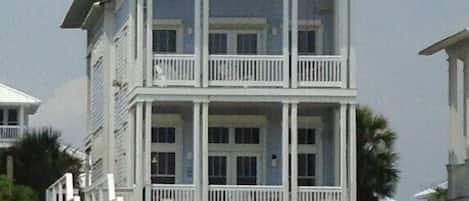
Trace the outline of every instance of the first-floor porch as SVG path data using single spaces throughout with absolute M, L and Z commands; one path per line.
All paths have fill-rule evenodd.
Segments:
M 135 130 L 135 155 L 134 164 L 134 181 L 138 190 L 140 186 L 145 191 L 144 200 L 161 201 L 172 200 L 176 201 L 195 200 L 222 201 L 304 201 L 309 200 L 326 201 L 337 201 L 346 200 L 352 185 L 347 181 L 353 181 L 349 178 L 351 170 L 346 158 L 350 152 L 347 140 L 347 126 L 350 113 L 354 113 L 354 106 L 343 104 L 321 104 L 289 102 L 277 103 L 235 103 L 196 101 L 194 102 L 137 102 L 131 112 L 130 130 Z

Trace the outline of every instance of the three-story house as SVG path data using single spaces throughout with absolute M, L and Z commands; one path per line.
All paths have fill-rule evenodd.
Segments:
M 89 164 L 87 181 L 88 189 L 93 189 L 107 173 L 114 173 L 117 191 L 128 200 L 179 201 L 354 201 L 356 196 L 356 153 L 355 148 L 356 72 L 353 60 L 353 44 L 350 0 L 106 0 L 102 1 L 74 0 L 62 24 L 62 28 L 82 28 L 87 34 L 88 115 L 86 143 Z M 89 193 L 87 198 L 92 199 L 99 195 Z

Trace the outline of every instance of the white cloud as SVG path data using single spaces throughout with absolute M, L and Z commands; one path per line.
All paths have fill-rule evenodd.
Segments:
M 39 108 L 38 112 L 30 118 L 30 127 L 40 127 L 49 126 L 62 132 L 62 140 L 66 143 L 81 147 L 84 141 L 86 125 L 86 77 L 82 77 L 65 83 L 61 86 L 53 91 L 52 95 L 46 100 L 43 103 Z

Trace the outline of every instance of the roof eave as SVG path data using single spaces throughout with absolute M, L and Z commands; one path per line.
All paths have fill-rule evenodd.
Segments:
M 95 0 L 73 0 L 73 1 L 64 18 L 62 23 L 60 27 L 64 29 L 72 29 L 81 28 L 82 25 L 84 20 Z
M 448 48 L 452 46 L 461 41 L 469 38 L 469 28 L 467 28 L 457 33 L 447 37 L 446 38 L 435 43 L 421 51 L 418 53 L 421 55 L 429 56 L 434 54 L 440 51 Z

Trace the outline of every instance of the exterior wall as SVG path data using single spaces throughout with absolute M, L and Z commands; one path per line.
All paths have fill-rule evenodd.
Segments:
M 282 54 L 282 28 L 283 8 L 282 0 L 239 0 L 235 1 L 229 0 L 218 0 L 211 1 L 210 10 L 210 17 L 264 17 L 268 21 L 263 34 L 266 39 L 266 54 Z M 184 46 L 184 53 L 193 53 L 194 45 L 194 34 L 187 33 L 187 28 L 194 28 L 194 0 L 156 0 L 153 6 L 154 18 L 156 21 L 160 19 L 181 19 L 185 28 L 183 40 Z M 323 54 L 333 54 L 333 12 L 319 13 L 317 6 L 316 1 L 306 0 L 299 0 L 299 20 L 318 20 L 321 22 L 323 31 L 322 36 L 323 50 Z M 272 29 L 278 29 L 274 35 Z
M 281 175 L 282 171 L 281 162 L 282 158 L 281 149 L 281 104 L 266 104 L 266 106 L 247 106 L 243 104 L 233 105 L 235 104 L 225 105 L 211 104 L 209 116 L 212 115 L 264 115 L 267 119 L 267 132 L 264 159 L 266 168 L 264 173 L 266 185 L 281 185 Z M 324 123 L 320 134 L 322 142 L 322 181 L 321 185 L 326 186 L 333 186 L 335 179 L 334 173 L 335 169 L 334 162 L 334 139 L 333 135 L 331 110 L 324 108 L 305 108 L 300 110 L 299 117 L 304 116 L 319 116 Z M 183 173 L 182 184 L 192 184 L 192 173 L 193 161 L 185 157 L 193 152 L 193 117 L 191 104 L 179 104 L 174 105 L 154 106 L 153 115 L 158 114 L 180 114 L 183 120 L 183 151 L 182 155 L 183 159 Z M 276 154 L 278 163 L 276 167 L 271 167 L 271 156 Z

